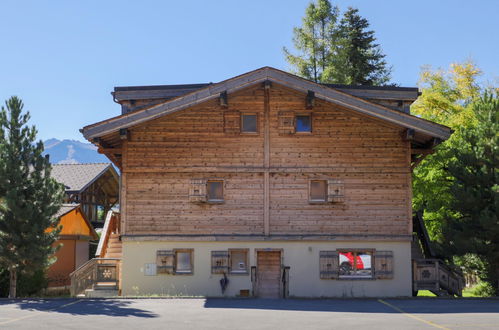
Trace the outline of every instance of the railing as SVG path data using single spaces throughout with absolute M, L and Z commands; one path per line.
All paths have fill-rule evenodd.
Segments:
M 454 269 L 444 264 L 443 261 L 436 259 L 420 259 L 416 260 L 413 260 L 413 291 L 424 290 L 429 290 L 435 294 L 440 295 L 444 292 L 450 295 L 454 295 L 461 296 L 464 285 L 464 278 L 462 272 L 458 269 Z
M 86 262 L 73 272 L 70 274 L 71 282 L 71 296 L 76 296 L 79 294 L 84 293 L 86 289 L 96 288 L 100 285 L 107 288 L 119 288 L 120 268 L 119 270 L 121 259 L 117 258 L 95 258 Z
M 119 213 L 118 213 L 111 210 L 107 213 L 104 225 L 96 252 L 96 257 L 104 257 L 108 246 L 109 238 L 111 232 L 119 232 Z

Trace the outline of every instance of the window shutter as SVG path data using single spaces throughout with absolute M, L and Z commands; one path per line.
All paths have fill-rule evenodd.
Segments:
M 190 184 L 189 195 L 189 201 L 193 203 L 202 203 L 207 201 L 207 190 L 206 192 L 207 181 L 204 179 L 192 179 Z
M 344 190 L 344 185 L 343 181 L 339 180 L 328 180 L 328 202 L 335 203 L 342 203 L 345 201 Z
M 374 257 L 375 266 L 374 270 L 376 279 L 393 279 L 393 251 L 376 251 Z
M 278 113 L 279 119 L 279 134 L 294 134 L 295 132 L 295 115 L 293 111 L 281 111 Z
M 175 258 L 175 254 L 173 250 L 158 250 L 157 253 L 157 258 L 156 262 L 157 272 L 159 274 L 173 274 L 174 272 Z
M 224 132 L 227 134 L 236 135 L 240 133 L 241 129 L 240 124 L 241 126 L 241 119 L 240 112 L 231 110 L 232 111 L 225 111 L 224 114 Z
M 229 268 L 229 252 L 227 251 L 212 251 L 211 254 L 211 273 L 214 274 L 221 274 L 225 273 L 228 274 Z
M 339 261 L 339 256 L 337 251 L 320 251 L 320 279 L 337 279 L 339 274 L 339 269 L 338 265 Z

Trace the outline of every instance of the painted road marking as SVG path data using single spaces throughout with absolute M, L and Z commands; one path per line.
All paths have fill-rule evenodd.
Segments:
M 396 306 L 389 303 L 381 299 L 378 299 L 378 303 L 379 302 L 397 311 L 410 318 L 412 318 L 419 321 L 436 328 L 450 330 L 449 328 L 443 326 L 430 321 L 426 320 L 415 315 L 404 311 Z
M 78 300 L 59 306 L 55 307 L 51 309 L 40 311 L 38 311 L 32 314 L 17 318 L 11 319 L 7 321 L 0 322 L 0 325 L 3 325 L 26 319 L 37 316 L 39 314 L 46 312 L 54 311 L 54 310 L 66 307 L 77 303 L 81 301 L 82 300 Z

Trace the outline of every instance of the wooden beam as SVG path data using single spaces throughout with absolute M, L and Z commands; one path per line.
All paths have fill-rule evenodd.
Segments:
M 433 149 L 419 148 L 412 148 L 411 150 L 411 154 L 424 155 L 426 155 L 434 153 L 434 151 Z
M 414 141 L 415 134 L 415 130 L 413 129 L 406 129 L 404 135 L 404 140 L 407 141 Z
M 228 98 L 227 91 L 224 91 L 220 93 L 219 98 L 219 102 L 221 107 L 226 108 L 228 107 Z
M 120 139 L 123 140 L 128 140 L 129 138 L 129 132 L 127 128 L 121 128 L 119 131 Z
M 314 107 L 315 103 L 315 92 L 308 90 L 306 98 L 306 108 L 308 109 L 312 109 Z
M 99 147 L 97 151 L 101 154 L 114 154 L 112 155 L 118 154 L 122 154 L 122 149 L 120 148 L 107 148 Z
M 264 208 L 263 212 L 264 220 L 264 233 L 266 236 L 270 235 L 270 175 L 269 171 L 270 163 L 270 100 L 270 89 L 271 85 L 269 80 L 264 82 L 264 165 L 263 163 L 264 171 Z

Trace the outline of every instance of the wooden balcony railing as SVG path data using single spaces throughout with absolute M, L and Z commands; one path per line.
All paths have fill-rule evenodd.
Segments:
M 462 292 L 464 285 L 464 277 L 462 273 L 459 269 L 450 267 L 444 264 L 443 260 L 435 259 L 418 259 L 413 261 L 413 291 L 424 290 L 428 290 L 439 296 L 442 295 L 452 295 L 462 296 Z
M 121 259 L 115 258 L 95 258 L 86 262 L 73 272 L 70 274 L 71 284 L 70 293 L 71 291 L 71 296 L 76 296 L 83 293 L 88 289 L 97 289 L 102 288 L 119 290 L 120 280 L 120 267 Z

